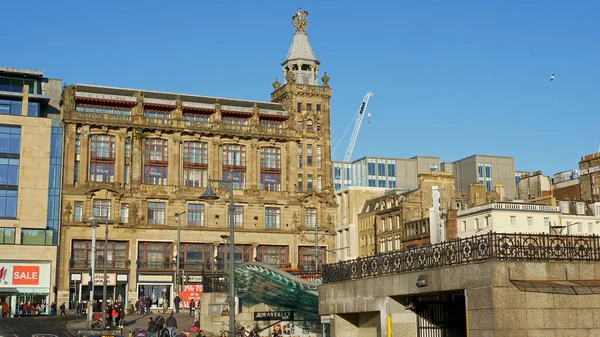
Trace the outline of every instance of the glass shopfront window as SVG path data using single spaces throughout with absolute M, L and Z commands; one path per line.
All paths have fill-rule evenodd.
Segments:
M 141 298 L 142 296 L 151 298 L 151 308 L 162 308 L 165 302 L 170 308 L 171 297 L 172 285 L 168 284 L 140 284 L 138 287 L 138 298 Z

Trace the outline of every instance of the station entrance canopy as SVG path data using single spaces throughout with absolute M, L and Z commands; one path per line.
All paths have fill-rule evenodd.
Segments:
M 303 319 L 309 319 L 318 317 L 318 293 L 317 288 L 321 283 L 308 281 L 297 277 L 287 272 L 266 264 L 258 262 L 249 262 L 235 268 L 235 273 L 236 291 L 237 295 L 247 301 L 255 303 L 264 303 L 268 305 L 294 311 L 297 315 Z

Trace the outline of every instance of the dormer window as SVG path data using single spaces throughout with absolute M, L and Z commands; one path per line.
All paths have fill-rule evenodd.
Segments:
M 223 124 L 238 125 L 248 125 L 248 119 L 242 118 L 224 117 L 222 119 Z
M 559 202 L 560 212 L 563 214 L 568 214 L 569 212 L 569 202 L 567 201 L 561 201 Z
M 306 123 L 306 126 L 307 132 L 314 132 L 313 125 L 313 124 L 312 120 L 308 120 Z

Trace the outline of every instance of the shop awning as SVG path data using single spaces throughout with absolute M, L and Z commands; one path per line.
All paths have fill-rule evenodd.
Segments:
M 0 293 L 16 293 L 18 292 L 16 288 L 0 288 Z
M 581 295 L 600 294 L 600 280 L 510 280 L 520 291 L 529 292 L 576 295 Z

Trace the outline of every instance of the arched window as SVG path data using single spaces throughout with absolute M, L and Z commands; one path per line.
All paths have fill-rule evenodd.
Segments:
M 313 124 L 312 120 L 307 120 L 306 124 L 306 128 L 308 132 L 314 132 L 313 125 Z

